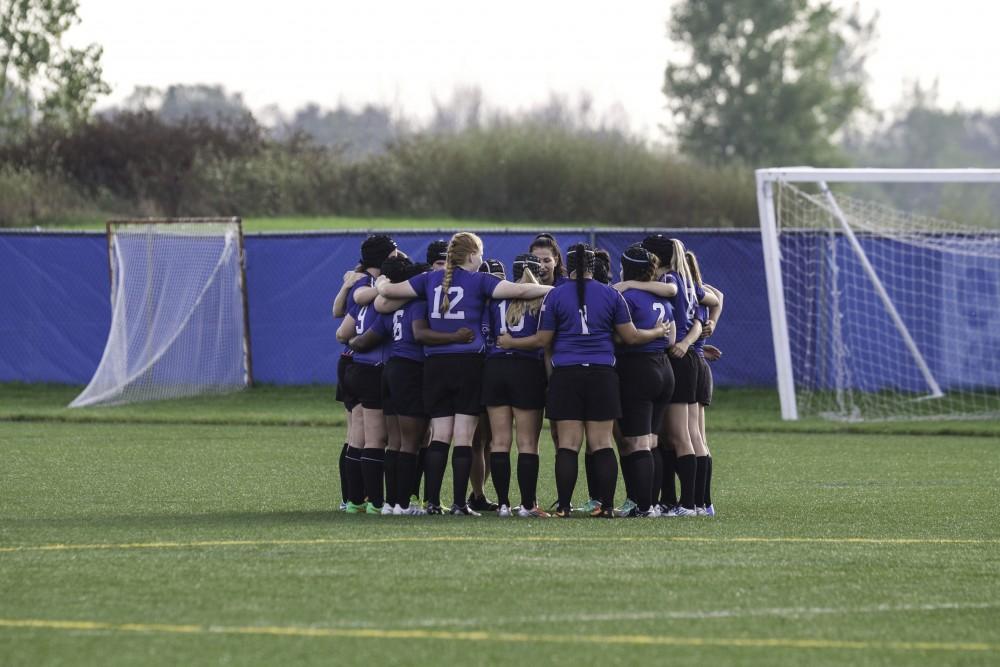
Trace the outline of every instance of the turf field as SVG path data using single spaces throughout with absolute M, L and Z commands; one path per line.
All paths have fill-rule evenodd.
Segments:
M 337 514 L 336 458 L 344 435 L 329 388 L 261 389 L 235 396 L 81 412 L 64 409 L 75 388 L 0 385 L 0 664 L 435 664 L 856 664 L 998 664 L 1000 655 L 1000 426 L 983 422 L 856 425 L 780 424 L 771 392 L 720 392 L 710 414 L 710 443 L 716 460 L 712 495 L 720 515 L 713 519 L 538 520 L 449 517 L 368 517 Z M 553 500 L 551 443 L 544 444 L 540 498 Z

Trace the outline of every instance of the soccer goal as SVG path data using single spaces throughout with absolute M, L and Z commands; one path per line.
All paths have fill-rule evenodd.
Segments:
M 99 366 L 85 390 L 71 403 L 70 407 L 112 405 L 238 390 L 253 384 L 242 227 L 240 218 L 191 218 L 171 219 L 115 220 L 107 222 L 112 307 L 110 333 Z
M 927 200 L 926 193 L 954 187 L 965 197 L 974 189 L 1000 186 L 1000 170 L 817 169 L 802 167 L 757 170 L 756 184 L 782 419 L 816 416 L 848 421 L 905 419 L 988 418 L 1000 416 L 1000 216 L 990 211 L 974 221 L 940 214 L 941 205 L 927 212 L 900 204 Z

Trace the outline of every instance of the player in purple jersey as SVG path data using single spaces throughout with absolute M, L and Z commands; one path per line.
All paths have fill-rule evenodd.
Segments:
M 718 304 L 710 308 L 699 304 L 699 318 L 703 323 L 702 334 L 693 346 L 700 363 L 699 381 L 697 390 L 698 418 L 698 441 L 694 443 L 696 459 L 695 505 L 697 515 L 715 516 L 715 509 L 711 499 L 711 478 L 713 459 L 708 446 L 705 427 L 705 408 L 711 404 L 713 389 L 712 372 L 706 360 L 706 339 L 714 333 L 715 326 L 721 314 L 724 296 L 721 291 L 703 282 L 699 264 L 694 253 L 687 250 L 685 257 L 694 284 L 717 296 Z
M 350 513 L 365 512 L 361 457 L 365 441 L 363 410 L 359 398 L 347 392 L 345 378 L 352 361 L 352 355 L 346 345 L 338 363 L 338 399 L 343 401 L 348 412 L 348 441 L 342 451 L 340 462 L 342 492 L 346 491 L 348 498 L 341 506 Z M 334 317 L 345 317 L 348 307 L 354 304 L 368 305 L 377 293 L 374 289 L 374 279 L 380 275 L 380 267 L 387 258 L 398 254 L 397 244 L 391 237 L 384 235 L 371 235 L 361 245 L 361 259 L 354 272 L 345 273 L 344 285 L 334 302 Z
M 547 517 L 547 513 L 538 506 L 536 493 L 539 466 L 538 443 L 545 400 L 546 375 L 542 350 L 506 350 L 496 345 L 497 339 L 506 333 L 518 339 L 536 334 L 542 298 L 532 300 L 492 299 L 489 309 L 490 340 L 484 369 L 482 399 L 487 408 L 491 430 L 491 469 L 499 503 L 498 516 Z M 529 254 L 517 255 L 513 265 L 515 283 L 539 284 L 535 274 L 541 266 L 538 258 Z M 510 453 L 515 431 L 517 438 L 517 474 L 521 504 L 513 508 L 509 495 L 511 472 Z
M 351 340 L 351 346 L 360 355 L 382 343 L 390 344 L 382 376 L 381 389 L 386 426 L 390 436 L 385 458 L 386 502 L 382 514 L 421 515 L 425 511 L 417 504 L 411 504 L 410 499 L 417 472 L 417 455 L 423 443 L 427 424 L 421 396 L 424 354 L 424 344 L 446 344 L 470 340 L 473 333 L 467 329 L 451 334 L 440 334 L 422 331 L 416 323 L 426 319 L 426 302 L 417 300 L 404 303 L 394 311 L 381 313 L 373 326 L 363 334 Z M 390 258 L 382 267 L 383 274 L 393 283 L 400 283 L 428 270 L 428 265 L 414 265 L 407 258 Z M 375 302 L 376 310 L 386 305 L 380 296 Z
M 533 336 L 515 338 L 509 333 L 501 336 L 497 341 L 503 349 L 532 349 L 551 346 L 552 373 L 549 380 L 547 408 L 550 419 L 556 422 L 559 442 L 555 467 L 558 497 L 557 517 L 568 517 L 571 512 L 571 499 L 577 476 L 578 454 L 586 435 L 588 449 L 593 452 L 601 503 L 593 512 L 593 516 L 611 517 L 618 467 L 613 448 L 612 432 L 614 420 L 621 416 L 618 379 L 614 369 L 615 360 L 613 335 L 617 333 L 625 344 L 635 345 L 644 344 L 668 334 L 670 328 L 662 321 L 650 330 L 636 330 L 623 296 L 614 290 L 593 280 L 595 253 L 588 245 L 580 243 L 571 249 L 567 262 L 571 280 L 553 289 L 543 303 L 538 332 Z
M 620 386 L 622 416 L 618 423 L 620 434 L 619 450 L 628 499 L 618 514 L 625 516 L 659 516 L 659 510 L 654 507 L 662 482 L 655 477 L 658 469 L 662 475 L 662 465 L 656 465 L 659 453 L 655 435 L 659 431 L 665 410 L 673 393 L 674 379 L 672 369 L 665 355 L 667 347 L 673 343 L 674 324 L 672 307 L 668 299 L 637 288 L 629 288 L 622 293 L 637 328 L 650 328 L 658 322 L 668 322 L 672 335 L 641 345 L 616 345 L 617 370 Z M 640 246 L 626 248 L 621 257 L 621 276 L 623 281 L 651 282 L 656 269 L 656 258 Z
M 673 517 L 696 516 L 694 497 L 697 473 L 694 443 L 698 426 L 697 391 L 699 364 L 696 354 L 690 348 L 702 333 L 702 322 L 697 319 L 697 304 L 701 303 L 711 306 L 717 303 L 716 295 L 699 289 L 692 280 L 684 257 L 685 249 L 681 241 L 658 234 L 643 239 L 642 246 L 658 257 L 660 279 L 672 286 L 674 293 L 671 299 L 676 325 L 676 343 L 668 349 L 668 356 L 675 376 L 675 386 L 660 435 L 661 456 L 663 463 L 663 480 L 660 503 L 664 516 Z M 679 503 L 676 497 L 674 474 L 682 482 Z
M 471 343 L 443 345 L 425 348 L 424 403 L 432 422 L 433 441 L 428 450 L 425 463 L 427 509 L 429 514 L 441 514 L 440 493 L 451 440 L 456 444 L 452 459 L 454 500 L 452 514 L 473 515 L 478 513 L 468 507 L 465 496 L 472 462 L 472 442 L 480 410 L 483 356 L 485 345 L 480 327 L 486 302 L 490 298 L 533 298 L 544 295 L 549 288 L 539 285 L 515 284 L 478 271 L 483 255 L 482 241 L 475 234 L 461 232 L 454 235 L 449 243 L 446 271 L 421 274 L 404 283 L 394 284 L 383 278 L 376 283 L 380 295 L 393 299 L 421 298 L 427 301 L 430 329 L 451 334 L 463 327 L 474 329 L 474 337 Z
M 547 233 L 542 233 L 535 238 L 527 251 L 538 258 L 540 263 L 539 274 L 536 276 L 541 284 L 555 286 L 565 281 L 566 272 L 560 247 L 554 237 Z

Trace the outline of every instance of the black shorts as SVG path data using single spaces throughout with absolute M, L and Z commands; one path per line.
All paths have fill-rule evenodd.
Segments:
M 382 409 L 381 379 L 383 367 L 361 363 L 355 361 L 348 366 L 345 372 L 346 388 L 365 409 Z
M 697 390 L 697 402 L 702 405 L 707 407 L 711 404 L 714 391 L 714 382 L 712 372 L 709 364 L 704 357 L 698 357 L 700 363 L 699 374 L 699 378 Z
M 672 369 L 664 354 L 630 354 L 617 356 L 616 370 L 619 378 L 622 416 L 619 422 L 619 427 L 624 437 L 637 437 L 658 432 L 662 422 L 664 412 L 672 396 L 674 388 L 674 378 Z
M 338 361 L 337 370 L 337 384 L 335 397 L 337 401 L 342 402 L 347 410 L 350 411 L 359 404 L 357 397 L 352 394 L 347 388 L 346 381 L 346 370 L 353 362 L 353 357 L 349 355 L 341 355 Z
M 670 403 L 675 404 L 693 404 L 697 402 L 697 390 L 699 378 L 700 363 L 694 350 L 690 349 L 684 357 L 678 359 L 668 355 L 669 360 L 674 374 L 675 384 Z
M 386 362 L 382 376 L 382 385 L 383 407 L 384 414 L 421 418 L 426 417 L 423 402 L 423 362 L 400 357 L 392 357 Z
M 618 377 L 613 366 L 604 365 L 574 366 L 555 367 L 549 380 L 547 402 L 547 415 L 550 420 L 608 421 L 618 419 L 621 415 Z
M 491 357 L 486 360 L 483 373 L 483 384 L 481 400 L 485 406 L 506 406 L 526 410 L 543 410 L 546 402 L 546 388 L 547 380 L 543 360 L 515 356 Z
M 448 354 L 428 356 L 424 364 L 423 387 L 424 408 L 427 415 L 432 418 L 452 416 L 459 414 L 479 416 L 483 408 L 480 402 L 483 373 L 483 357 L 478 354 Z

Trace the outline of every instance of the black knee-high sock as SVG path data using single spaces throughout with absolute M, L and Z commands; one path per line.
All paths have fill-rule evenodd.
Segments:
M 409 494 L 421 498 L 420 489 L 421 479 L 424 474 L 426 453 L 430 447 L 422 447 L 418 452 L 416 456 L 416 468 L 413 481 L 413 486 Z M 426 487 L 424 499 L 426 500 Z
M 661 450 L 662 468 L 662 481 L 660 501 L 664 505 L 668 507 L 672 507 L 678 504 L 676 488 L 677 461 L 676 452 L 671 448 Z
M 347 443 L 344 443 L 339 457 L 338 469 L 340 478 L 341 495 L 343 503 L 349 499 L 348 488 L 348 478 L 346 466 L 346 459 L 349 446 Z
M 440 494 L 444 476 L 447 467 L 449 444 L 441 441 L 432 441 L 426 451 L 424 462 L 425 492 L 425 500 L 429 503 L 440 506 L 441 502 Z
M 612 510 L 614 506 L 614 498 L 618 477 L 618 462 L 613 449 L 607 448 L 599 450 L 594 453 L 594 465 L 602 507 L 607 510 Z
M 649 450 L 639 450 L 629 455 L 631 472 L 633 480 L 633 491 L 635 495 L 632 498 L 637 505 L 640 512 L 648 511 L 653 501 L 653 477 L 654 467 L 653 456 Z
M 387 449 L 385 452 L 384 464 L 385 486 L 385 501 L 392 507 L 396 505 L 399 501 L 398 494 L 398 450 L 391 450 Z
M 556 454 L 555 471 L 558 499 L 558 508 L 566 510 L 571 509 L 572 497 L 578 474 L 578 452 L 564 448 L 559 448 Z
M 589 499 L 595 499 L 599 498 L 599 485 L 595 472 L 593 455 L 589 453 L 585 453 L 585 468 L 588 493 Z
M 696 456 L 696 473 L 695 482 L 694 501 L 696 506 L 705 506 L 705 488 L 707 477 L 707 456 Z
M 463 507 L 467 502 L 467 498 L 466 493 L 471 472 L 473 460 L 473 451 L 471 446 L 455 446 L 452 451 L 452 462 L 454 503 Z
M 517 477 L 522 506 L 530 510 L 537 504 L 537 483 L 539 468 L 539 456 L 535 454 L 519 453 L 517 460 Z M 494 480 L 496 474 L 494 470 Z
M 362 449 L 356 447 L 350 446 L 345 457 L 345 468 L 347 479 L 347 488 L 348 498 L 350 502 L 356 505 L 362 505 L 365 499 L 364 478 L 362 471 L 361 460 Z
M 511 474 L 510 452 L 492 452 L 489 458 L 493 484 L 498 496 L 497 503 L 501 505 L 511 506 L 509 495 Z
M 658 502 L 661 488 L 662 488 L 663 470 L 663 464 L 660 447 L 655 447 L 651 452 L 654 468 L 651 495 L 652 500 L 654 503 Z
M 631 454 L 626 456 L 622 456 L 620 460 L 620 466 L 622 477 L 624 481 L 626 497 L 634 501 L 636 497 L 634 491 L 633 459 Z
M 404 509 L 408 508 L 410 504 L 410 496 L 413 486 L 413 480 L 416 475 L 417 459 L 417 455 L 400 451 L 397 455 L 396 464 L 397 487 L 396 498 L 399 505 Z
M 692 454 L 677 457 L 677 469 L 680 482 L 681 491 L 680 496 L 680 504 L 687 509 L 694 509 L 694 499 L 696 475 L 696 457 Z
M 708 458 L 707 456 L 706 469 L 707 467 L 704 496 L 704 499 L 706 507 L 712 505 L 711 492 L 712 471 L 713 465 L 713 459 L 710 455 Z
M 385 450 L 374 448 L 364 448 L 361 455 L 361 463 L 365 496 L 376 507 L 381 507 L 384 502 L 384 493 L 383 489 L 384 479 L 383 474 Z

